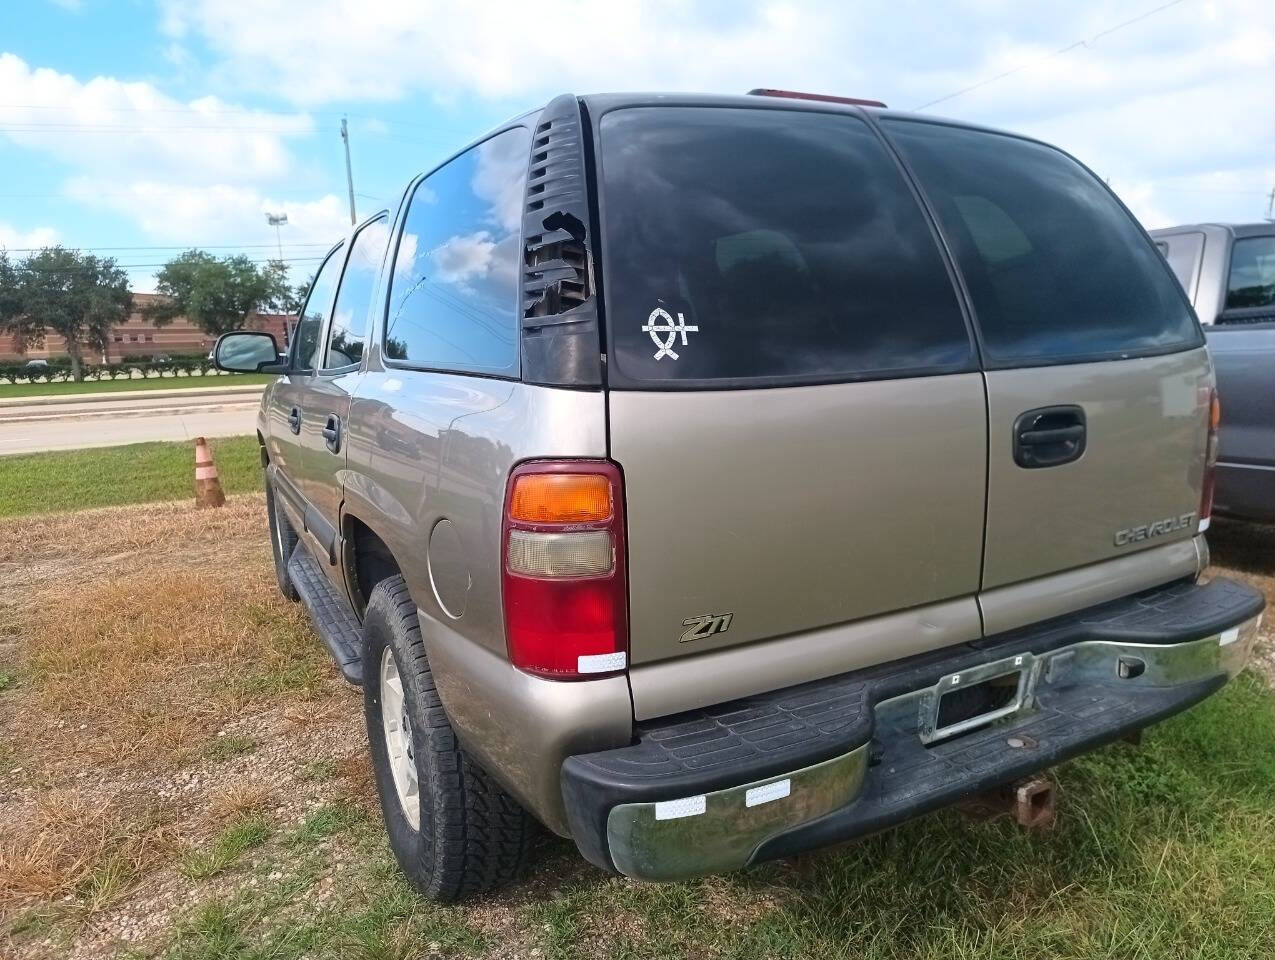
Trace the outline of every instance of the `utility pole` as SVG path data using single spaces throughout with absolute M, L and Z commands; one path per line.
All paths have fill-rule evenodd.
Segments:
M 288 218 L 286 212 L 277 214 L 266 213 L 266 218 L 268 223 L 276 228 L 278 255 L 279 262 L 283 262 L 281 242 L 280 226 L 288 223 Z
M 1266 214 L 1266 218 L 1268 221 L 1275 222 L 1275 187 L 1273 187 L 1268 197 L 1268 209 Z
M 344 144 L 345 160 L 349 198 L 351 224 L 356 225 L 355 199 L 352 176 L 347 119 L 343 116 L 341 122 L 341 136 Z

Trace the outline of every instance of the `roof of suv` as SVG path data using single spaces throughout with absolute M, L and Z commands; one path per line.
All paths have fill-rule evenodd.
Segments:
M 919 119 L 993 133 L 1005 134 L 1029 140 L 1036 139 L 1013 132 L 926 114 L 827 100 L 804 99 L 796 96 L 745 94 L 736 95 L 675 93 L 605 93 L 580 96 L 590 113 L 598 114 L 618 108 L 644 106 L 695 106 L 774 109 L 827 113 L 842 111 L 856 116 L 870 111 L 876 115 Z
M 1240 224 L 1234 224 L 1215 222 L 1206 222 L 1191 224 L 1184 224 L 1154 229 L 1149 232 L 1154 236 L 1193 231 L 1216 230 L 1222 230 L 1228 232 L 1235 238 L 1243 238 L 1257 236 L 1275 235 L 1275 222 L 1263 222 Z

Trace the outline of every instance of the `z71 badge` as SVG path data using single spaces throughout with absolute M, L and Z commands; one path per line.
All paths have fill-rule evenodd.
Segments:
M 683 621 L 683 626 L 690 628 L 681 635 L 679 642 L 688 642 L 706 638 L 715 634 L 722 633 L 729 629 L 733 614 L 728 613 L 719 615 L 710 615 L 688 618 Z

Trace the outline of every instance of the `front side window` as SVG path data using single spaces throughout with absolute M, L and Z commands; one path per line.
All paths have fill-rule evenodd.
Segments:
M 1245 238 L 1236 240 L 1233 247 L 1225 304 L 1225 309 L 1237 309 L 1275 306 L 1275 236 Z
M 317 359 L 321 330 L 337 284 L 342 262 L 342 247 L 337 247 L 323 263 L 311 284 L 305 304 L 301 311 L 295 331 L 293 360 L 291 365 L 294 370 L 301 371 L 313 370 Z
M 412 194 L 395 257 L 385 332 L 385 354 L 388 359 L 431 368 L 509 376 L 518 373 L 518 330 L 517 313 L 520 253 L 520 229 L 531 134 L 524 128 L 513 128 L 487 140 L 454 159 L 421 181 Z
M 373 289 L 388 240 L 388 217 L 381 217 L 365 225 L 355 237 L 335 301 L 323 369 L 336 369 L 358 364 L 362 357 L 365 337 L 368 330 Z
M 934 206 L 968 288 L 990 367 L 1113 358 L 1181 349 L 1203 343 L 1200 332 L 1160 253 L 1149 243 L 1134 220 L 1083 167 L 1056 149 L 1014 137 L 925 122 L 885 119 L 884 123 Z
M 600 122 L 600 171 L 609 341 L 614 358 L 611 384 L 671 388 L 774 385 L 859 379 L 969 369 L 973 362 L 970 340 L 948 272 L 920 208 L 891 157 L 864 121 L 848 114 L 740 108 L 644 107 L 610 111 Z

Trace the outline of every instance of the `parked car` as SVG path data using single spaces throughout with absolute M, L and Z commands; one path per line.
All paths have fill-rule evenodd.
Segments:
M 1199 224 L 1152 231 L 1153 237 L 1194 305 L 1205 330 L 1216 371 L 1222 414 L 1215 509 L 1219 514 L 1246 520 L 1275 522 L 1275 223 L 1241 225 Z
M 51 365 L 47 359 L 39 358 L 27 360 L 24 366 L 29 370 L 47 370 Z
M 274 372 L 257 420 L 279 589 L 302 602 L 347 679 L 362 685 L 373 766 L 390 843 L 407 876 L 430 897 L 448 901 L 509 879 L 525 858 L 536 822 L 573 841 L 596 866 L 657 881 L 731 869 L 856 837 L 1036 772 L 1185 709 L 1221 688 L 1248 658 L 1264 600 L 1253 588 L 1218 577 L 1204 584 L 1214 378 L 1199 325 L 1150 238 L 1096 177 L 1065 153 L 1035 140 L 850 102 L 778 96 L 563 96 L 496 129 L 409 185 L 396 211 L 375 214 L 332 249 L 316 275 L 286 358 L 268 333 L 227 333 L 215 351 L 224 370 Z

